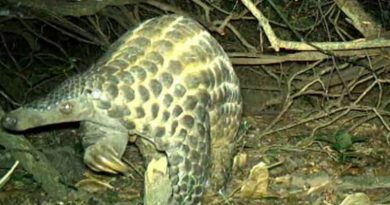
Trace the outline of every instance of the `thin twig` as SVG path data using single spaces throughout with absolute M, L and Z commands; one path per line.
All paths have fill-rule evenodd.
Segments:
M 26 23 L 23 21 L 25 20 L 19 19 L 20 21 L 27 29 L 28 30 L 36 36 L 41 39 L 54 46 L 59 49 L 62 54 L 68 58 L 69 58 L 69 57 L 67 53 L 60 45 L 53 41 L 45 37 L 45 36 L 38 33 Z

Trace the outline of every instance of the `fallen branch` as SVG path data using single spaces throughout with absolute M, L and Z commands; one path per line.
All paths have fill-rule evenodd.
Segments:
M 327 55 L 321 52 L 310 51 L 306 52 L 302 52 L 278 56 L 274 55 L 268 55 L 252 53 L 228 53 L 229 56 L 233 64 L 238 65 L 257 65 L 276 64 L 285 62 L 314 61 L 328 59 L 330 55 Z M 336 51 L 332 53 L 339 57 L 343 57 L 354 56 L 357 58 L 362 58 L 367 55 L 371 56 L 375 56 L 380 55 L 383 51 L 376 49 L 369 49 L 365 50 L 360 50 L 340 51 Z
M 247 8 L 256 18 L 259 22 L 263 29 L 273 49 L 278 52 L 281 49 L 308 51 L 321 50 L 328 50 L 326 51 L 335 50 L 351 50 L 373 48 L 377 48 L 390 47 L 390 40 L 380 38 L 371 40 L 365 39 L 357 39 L 352 41 L 342 42 L 307 42 L 287 41 L 279 39 L 276 35 L 269 23 L 269 20 L 264 16 L 260 10 L 256 8 L 256 7 L 251 0 L 242 0 L 242 2 Z

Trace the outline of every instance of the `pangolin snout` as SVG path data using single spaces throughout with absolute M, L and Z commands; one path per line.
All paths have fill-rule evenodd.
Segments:
M 2 118 L 1 123 L 3 127 L 10 130 L 14 130 L 16 128 L 17 124 L 17 118 L 13 116 L 9 115 L 7 115 Z

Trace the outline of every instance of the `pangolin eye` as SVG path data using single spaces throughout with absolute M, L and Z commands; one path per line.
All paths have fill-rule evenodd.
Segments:
M 65 114 L 68 114 L 72 112 L 73 108 L 73 104 L 69 102 L 66 102 L 61 104 L 59 109 L 60 111 L 61 112 Z
M 89 95 L 90 94 L 92 94 L 92 90 L 90 89 L 85 89 L 85 93 Z

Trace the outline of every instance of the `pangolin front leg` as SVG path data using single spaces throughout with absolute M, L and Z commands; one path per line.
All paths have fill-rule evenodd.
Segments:
M 101 125 L 90 122 L 81 122 L 81 128 L 84 134 L 82 141 L 85 148 L 84 161 L 91 169 L 98 172 L 119 173 L 126 173 L 128 169 L 127 165 L 123 163 L 121 159 L 125 151 L 128 141 L 128 135 L 126 131 L 112 129 L 108 129 Z

